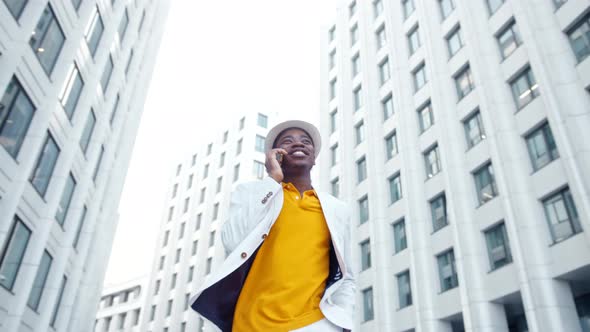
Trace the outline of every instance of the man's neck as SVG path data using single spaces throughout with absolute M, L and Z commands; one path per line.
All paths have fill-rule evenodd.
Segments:
M 309 172 L 307 174 L 303 174 L 291 175 L 285 174 L 283 181 L 285 183 L 290 183 L 294 185 L 300 193 L 302 195 L 306 190 L 310 190 L 314 188 L 312 187 L 311 182 L 311 178 Z

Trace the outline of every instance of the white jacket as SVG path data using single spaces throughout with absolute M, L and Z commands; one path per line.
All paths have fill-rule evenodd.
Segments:
M 231 198 L 228 221 L 222 226 L 221 237 L 228 255 L 223 264 L 210 275 L 190 301 L 192 308 L 225 332 L 231 331 L 236 302 L 256 253 L 279 215 L 283 204 L 283 187 L 272 178 L 268 177 L 263 180 L 238 185 Z M 356 287 L 353 273 L 351 233 L 351 213 L 345 203 L 326 193 L 317 192 L 331 236 L 332 242 L 330 272 L 325 291 L 320 303 L 320 309 L 326 318 L 336 325 L 346 329 L 352 329 L 354 312 Z

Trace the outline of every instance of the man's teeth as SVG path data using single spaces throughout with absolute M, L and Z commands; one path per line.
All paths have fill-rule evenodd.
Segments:
M 306 156 L 304 155 L 306 154 L 301 151 L 296 151 L 292 153 L 292 155 L 297 156 Z

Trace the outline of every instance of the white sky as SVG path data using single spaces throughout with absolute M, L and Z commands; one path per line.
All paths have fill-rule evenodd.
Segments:
M 337 0 L 249 0 L 206 1 L 202 0 L 173 0 L 145 107 L 120 205 L 120 218 L 105 281 L 106 285 L 120 283 L 149 273 L 165 197 L 168 176 L 177 162 L 208 142 L 229 127 L 227 121 L 238 121 L 238 114 L 250 112 L 281 112 L 281 117 L 303 119 L 317 124 L 319 118 L 320 26 L 330 24 L 335 14 Z

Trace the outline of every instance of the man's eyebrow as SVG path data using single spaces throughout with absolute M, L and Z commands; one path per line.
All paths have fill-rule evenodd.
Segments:
M 289 138 L 293 139 L 295 137 L 292 135 L 287 135 L 282 137 L 281 136 L 280 141 L 281 141 L 287 138 Z M 311 140 L 311 138 L 306 134 L 302 134 L 301 137 L 306 138 Z

